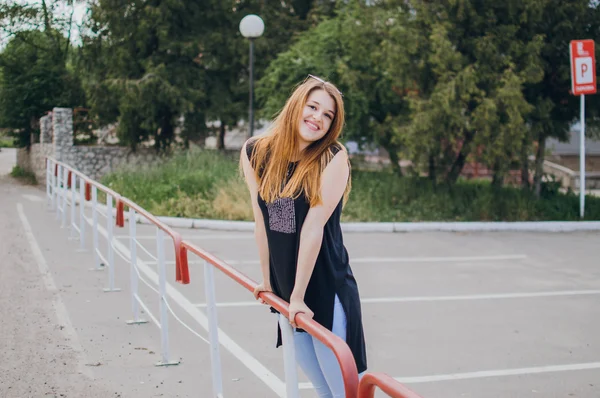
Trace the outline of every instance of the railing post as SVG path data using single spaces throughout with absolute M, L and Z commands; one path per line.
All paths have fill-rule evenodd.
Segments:
M 56 184 L 55 188 L 56 192 L 55 196 L 57 197 L 56 216 L 56 220 L 60 220 L 61 203 L 61 199 L 62 195 L 59 193 L 59 189 L 61 185 L 62 177 L 62 165 L 58 165 L 57 170 L 55 174 Z
M 168 316 L 166 298 L 166 272 L 164 246 L 164 232 L 159 228 L 157 228 L 156 236 L 158 269 L 159 279 L 159 290 L 160 312 L 161 345 L 162 351 L 162 361 L 156 363 L 156 366 L 161 366 L 178 365 L 180 361 L 169 361 L 169 350 L 168 327 Z
M 130 207 L 129 210 L 129 223 L 130 245 L 130 285 L 132 305 L 133 320 L 127 321 L 127 324 L 141 324 L 149 322 L 139 318 L 138 287 L 137 262 L 137 251 L 136 228 L 136 223 L 135 219 L 136 215 L 134 208 Z
M 52 209 L 57 209 L 57 183 L 58 185 L 57 177 L 55 172 L 56 164 L 53 163 L 50 170 L 51 174 L 52 182 Z
M 68 169 L 65 167 L 63 167 L 63 179 L 62 200 L 62 218 L 61 227 L 64 228 L 66 227 L 66 210 L 68 194 L 67 181 L 68 183 Z
M 49 158 L 46 158 L 46 195 L 47 203 L 46 201 L 48 207 L 52 208 L 51 183 L 51 173 L 50 175 L 51 166 L 50 164 L 51 162 Z
M 85 197 L 85 181 L 82 177 L 79 180 L 79 203 L 80 209 L 79 222 L 80 244 L 80 250 L 83 251 L 85 250 L 85 206 L 86 202 Z
M 108 260 L 108 269 L 109 273 L 108 277 L 109 281 L 109 287 L 104 289 L 104 292 L 116 292 L 122 290 L 119 288 L 115 288 L 114 277 L 114 260 L 113 237 L 114 222 L 113 217 L 113 199 L 111 195 L 107 193 L 107 199 L 106 203 L 107 207 L 106 211 L 107 213 L 107 238 Z
M 222 373 L 220 353 L 219 348 L 218 327 L 217 316 L 216 299 L 214 283 L 214 267 L 208 262 L 204 260 L 205 291 L 207 307 L 206 308 L 209 325 L 210 352 L 211 356 L 213 393 L 213 397 L 221 397 L 223 392 L 222 379 Z
M 104 270 L 100 262 L 99 249 L 98 221 L 97 198 L 97 188 L 94 184 L 92 187 L 92 208 L 93 230 L 93 243 L 94 261 L 95 267 L 90 270 Z
M 71 173 L 71 203 L 70 226 L 70 238 L 75 239 L 76 213 L 75 205 L 76 193 L 76 188 L 77 176 L 75 173 Z
M 293 329 L 288 319 L 280 313 L 279 318 L 279 323 L 282 335 L 284 356 L 284 368 L 286 387 L 286 398 L 299 398 L 297 367 L 295 356 L 295 346 L 294 342 Z

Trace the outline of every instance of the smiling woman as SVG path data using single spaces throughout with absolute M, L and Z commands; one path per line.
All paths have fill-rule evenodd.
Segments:
M 342 208 L 350 189 L 350 170 L 347 151 L 338 140 L 344 124 L 344 107 L 341 92 L 332 84 L 310 74 L 307 79 L 296 88 L 266 134 L 249 140 L 242 149 L 240 160 L 251 196 L 255 225 L 255 237 L 259 251 L 263 280 L 254 293 L 259 301 L 261 292 L 273 292 L 289 303 L 289 321 L 293 327 L 297 361 L 316 389 L 319 397 L 344 397 L 344 383 L 339 365 L 332 351 L 317 340 L 297 327 L 295 316 L 299 313 L 309 316 L 347 342 L 352 352 L 359 372 L 366 371 L 366 353 L 358 288 L 349 264 L 348 254 L 344 245 L 340 223 Z M 278 345 L 282 342 L 279 332 Z
M 332 97 L 323 90 L 314 90 L 309 96 L 303 110 L 302 120 L 299 126 L 299 132 L 298 136 L 299 144 L 299 150 L 302 151 L 312 143 L 322 138 L 328 131 L 332 122 L 335 117 L 335 103 Z

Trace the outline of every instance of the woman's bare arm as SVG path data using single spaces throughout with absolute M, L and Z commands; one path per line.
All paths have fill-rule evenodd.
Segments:
M 339 151 L 324 170 L 321 179 L 321 190 L 322 204 L 311 208 L 306 217 L 301 230 L 297 269 L 295 283 L 290 302 L 290 322 L 295 326 L 294 316 L 298 312 L 303 312 L 312 317 L 312 312 L 304 303 L 304 298 L 322 243 L 324 227 L 333 212 L 342 198 L 346 187 L 349 175 L 348 157 L 346 151 Z

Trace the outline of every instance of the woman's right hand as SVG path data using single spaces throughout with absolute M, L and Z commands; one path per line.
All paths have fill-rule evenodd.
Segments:
M 253 292 L 254 297 L 262 304 L 265 304 L 264 300 L 263 300 L 259 297 L 259 293 L 264 292 L 272 292 L 272 287 L 271 289 L 270 283 L 264 281 L 262 282 L 256 286 Z

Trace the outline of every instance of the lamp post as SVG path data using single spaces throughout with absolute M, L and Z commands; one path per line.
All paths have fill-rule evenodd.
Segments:
M 249 57 L 249 74 L 250 79 L 249 102 L 249 134 L 251 138 L 253 136 L 254 128 L 253 92 L 254 86 L 253 66 L 254 60 L 254 40 L 262 35 L 264 31 L 264 22 L 260 17 L 254 14 L 249 14 L 242 19 L 239 26 L 239 29 L 242 35 L 249 40 L 250 44 Z

